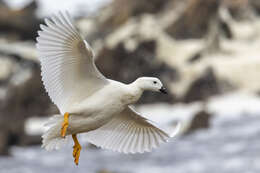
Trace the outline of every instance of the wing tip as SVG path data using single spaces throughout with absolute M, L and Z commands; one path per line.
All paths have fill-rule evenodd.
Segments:
M 177 122 L 177 124 L 174 130 L 174 131 L 169 134 L 170 138 L 176 137 L 178 135 L 180 131 L 182 126 L 181 122 Z

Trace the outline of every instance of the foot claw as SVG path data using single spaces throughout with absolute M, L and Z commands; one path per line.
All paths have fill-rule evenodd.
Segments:
M 78 141 L 77 138 L 76 134 L 73 134 L 72 137 L 74 141 L 73 152 L 74 162 L 77 166 L 79 162 L 80 153 L 81 149 L 81 146 Z
M 73 147 L 73 152 L 74 162 L 77 166 L 78 164 L 80 155 L 81 147 L 80 145 L 75 144 Z

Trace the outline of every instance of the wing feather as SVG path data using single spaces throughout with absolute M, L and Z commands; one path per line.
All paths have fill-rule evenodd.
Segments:
M 109 82 L 106 79 L 98 70 L 95 65 L 93 58 L 94 54 L 91 48 L 87 42 L 83 40 L 73 23 L 69 13 L 60 13 L 57 15 L 52 16 L 51 19 L 45 19 L 46 25 L 39 25 L 42 31 L 38 31 L 39 37 L 38 36 L 36 45 L 41 65 L 41 71 L 42 78 L 45 88 L 51 99 L 58 107 L 61 113 L 65 113 L 71 103 L 79 102 L 103 87 Z
M 116 116 L 109 122 L 103 126 L 95 130 L 91 131 L 86 134 L 87 140 L 92 143 L 99 147 L 125 153 L 137 153 L 150 152 L 153 148 L 157 148 L 160 144 L 168 141 L 171 136 L 155 125 L 151 122 L 135 112 L 132 108 L 128 107 L 123 112 Z M 98 137 L 102 135 L 102 139 Z

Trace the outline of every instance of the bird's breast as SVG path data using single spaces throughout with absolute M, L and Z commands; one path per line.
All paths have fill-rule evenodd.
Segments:
M 140 98 L 142 94 L 143 93 L 139 90 L 130 90 L 129 92 L 129 90 L 123 94 L 121 98 L 121 100 L 122 104 L 127 105 L 133 104 L 137 102 Z
M 132 104 L 138 101 L 140 97 L 140 96 L 132 94 L 128 94 L 130 93 L 126 94 L 122 97 L 121 96 L 121 100 L 122 104 L 127 105 Z

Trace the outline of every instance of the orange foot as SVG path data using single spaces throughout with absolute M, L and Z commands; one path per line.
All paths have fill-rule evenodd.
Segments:
M 61 136 L 64 138 L 66 135 L 67 130 L 69 123 L 69 113 L 66 112 L 64 115 L 64 120 L 62 124 L 61 132 Z
M 73 134 L 72 137 L 74 142 L 73 151 L 74 162 L 77 166 L 79 162 L 80 153 L 81 149 L 81 146 L 78 141 L 76 134 Z

